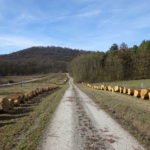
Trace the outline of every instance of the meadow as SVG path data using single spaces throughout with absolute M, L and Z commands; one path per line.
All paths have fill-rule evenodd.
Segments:
M 119 86 L 128 87 L 143 88 L 150 88 L 150 79 L 142 79 L 140 80 L 131 80 L 123 81 L 125 80 L 121 81 L 107 82 L 96 83 L 96 85 L 101 85 L 101 84 L 114 86 L 118 85 Z
M 14 107 L 14 109 L 7 112 L 0 112 L 0 134 L 1 138 L 0 143 L 0 149 L 10 150 L 17 150 L 26 149 L 31 150 L 36 149 L 46 127 L 52 116 L 52 115 L 60 101 L 68 85 L 64 80 L 66 79 L 66 75 L 61 73 L 59 74 L 51 74 L 42 80 L 31 83 L 9 87 L 4 88 L 0 88 L 0 94 L 1 96 L 5 96 L 18 93 L 25 93 L 37 88 L 48 86 L 59 86 L 59 88 L 51 91 L 45 92 L 18 106 L 19 107 Z

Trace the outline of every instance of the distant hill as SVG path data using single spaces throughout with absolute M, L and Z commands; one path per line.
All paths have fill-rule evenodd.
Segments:
M 5 55 L 0 55 L 0 75 L 10 75 L 35 74 L 40 73 L 59 72 L 65 72 L 66 70 L 67 63 L 75 57 L 81 55 L 85 53 L 87 53 L 87 51 L 72 49 L 68 48 L 56 47 L 32 47 L 20 51 Z

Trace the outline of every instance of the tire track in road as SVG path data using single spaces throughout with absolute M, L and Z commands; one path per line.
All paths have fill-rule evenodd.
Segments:
M 73 83 L 73 79 L 71 77 L 69 81 L 70 87 L 66 92 L 59 105 L 55 113 L 51 122 L 50 122 L 43 139 L 37 150 L 144 150 L 144 148 L 126 131 L 107 114 L 103 110 L 99 109 L 95 103 Z
M 93 125 L 91 121 L 83 109 L 83 108 L 79 100 L 77 100 L 76 103 L 76 113 L 78 120 L 77 129 L 78 135 L 82 141 L 82 148 L 85 150 L 97 150 L 101 149 L 102 150 L 106 150 L 106 146 L 105 146 L 104 142 L 101 141 L 101 137 L 99 135 L 97 130 Z

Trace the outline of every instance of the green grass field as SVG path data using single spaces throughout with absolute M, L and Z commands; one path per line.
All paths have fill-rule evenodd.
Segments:
M 84 91 L 87 95 L 93 99 L 101 109 L 103 109 L 107 112 L 118 122 L 134 136 L 143 144 L 145 145 L 146 149 L 150 149 L 150 105 L 150 101 L 148 100 L 144 100 L 136 98 L 135 97 L 119 93 L 106 91 L 98 90 L 79 85 L 80 89 Z M 134 85 L 132 84 L 131 84 L 129 85 Z
M 145 79 L 141 80 L 134 80 L 122 81 L 108 82 L 96 83 L 97 85 L 102 84 L 115 86 L 115 85 L 128 87 L 132 87 L 145 88 L 150 88 L 150 79 Z
M 44 74 L 42 75 L 43 74 L 39 75 L 34 75 L 20 76 L 22 75 L 18 76 L 0 76 L 0 84 L 5 84 L 11 82 L 9 81 L 15 82 L 19 82 L 29 80 L 31 80 L 35 78 L 39 78 L 45 76 Z
M 64 80 L 66 76 L 66 75 L 62 73 L 58 74 L 53 74 L 55 73 L 51 74 L 50 74 L 46 77 L 41 80 L 33 82 L 20 85 L 16 85 L 8 87 L 0 88 L 0 96 L 5 96 L 13 94 L 22 93 L 26 93 L 33 90 L 37 88 L 39 88 L 47 86 L 56 85 L 56 84 L 59 85 L 63 84 Z
M 67 83 L 63 84 L 62 84 L 65 78 L 65 74 L 54 74 L 50 75 L 45 79 L 41 81 L 38 81 L 34 83 L 29 83 L 22 86 L 24 87 L 19 86 L 15 86 L 7 88 L 1 88 L 0 91 L 1 94 L 5 92 L 12 93 L 11 94 L 19 91 L 24 93 L 25 92 L 29 91 L 35 88 L 49 85 L 53 85 L 55 84 L 50 82 L 54 82 L 57 84 L 61 84 L 61 88 L 57 89 L 57 90 L 44 93 L 23 104 L 22 103 L 19 107 L 15 107 L 12 111 L 5 113 L 0 113 L 0 149 L 11 150 L 31 150 L 35 149 L 38 145 L 40 138 L 41 138 L 45 128 L 46 127 L 62 97 L 68 85 Z

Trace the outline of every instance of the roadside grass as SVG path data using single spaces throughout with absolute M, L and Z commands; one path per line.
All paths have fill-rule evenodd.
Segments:
M 61 88 L 51 92 L 40 95 L 27 103 L 23 104 L 19 107 L 14 109 L 13 111 L 6 114 L 0 114 L 0 149 L 5 150 L 33 150 L 37 147 L 44 130 L 52 116 L 52 115 L 59 103 L 65 91 L 68 86 L 68 84 L 64 84 Z
M 0 96 L 5 96 L 13 94 L 22 93 L 26 93 L 33 90 L 37 88 L 39 88 L 52 85 L 56 85 L 56 84 L 58 85 L 63 83 L 66 76 L 64 73 L 52 73 L 54 74 L 50 74 L 46 77 L 41 80 L 40 80 L 33 82 L 20 85 L 12 85 L 14 86 L 0 88 Z
M 145 79 L 141 80 L 132 80 L 122 81 L 108 82 L 97 83 L 97 85 L 102 84 L 115 86 L 115 85 L 128 87 L 132 87 L 145 88 L 150 88 L 150 79 Z
M 126 95 L 125 95 L 118 93 L 114 93 L 106 91 L 97 90 L 86 87 L 81 86 L 83 85 L 78 85 L 80 89 L 84 92 L 91 98 L 96 102 L 99 107 L 109 113 L 115 120 L 121 124 L 123 128 L 127 129 L 132 135 L 136 137 L 138 141 L 144 145 L 147 149 L 150 149 L 150 101 L 146 100 L 142 100 L 137 98 Z

